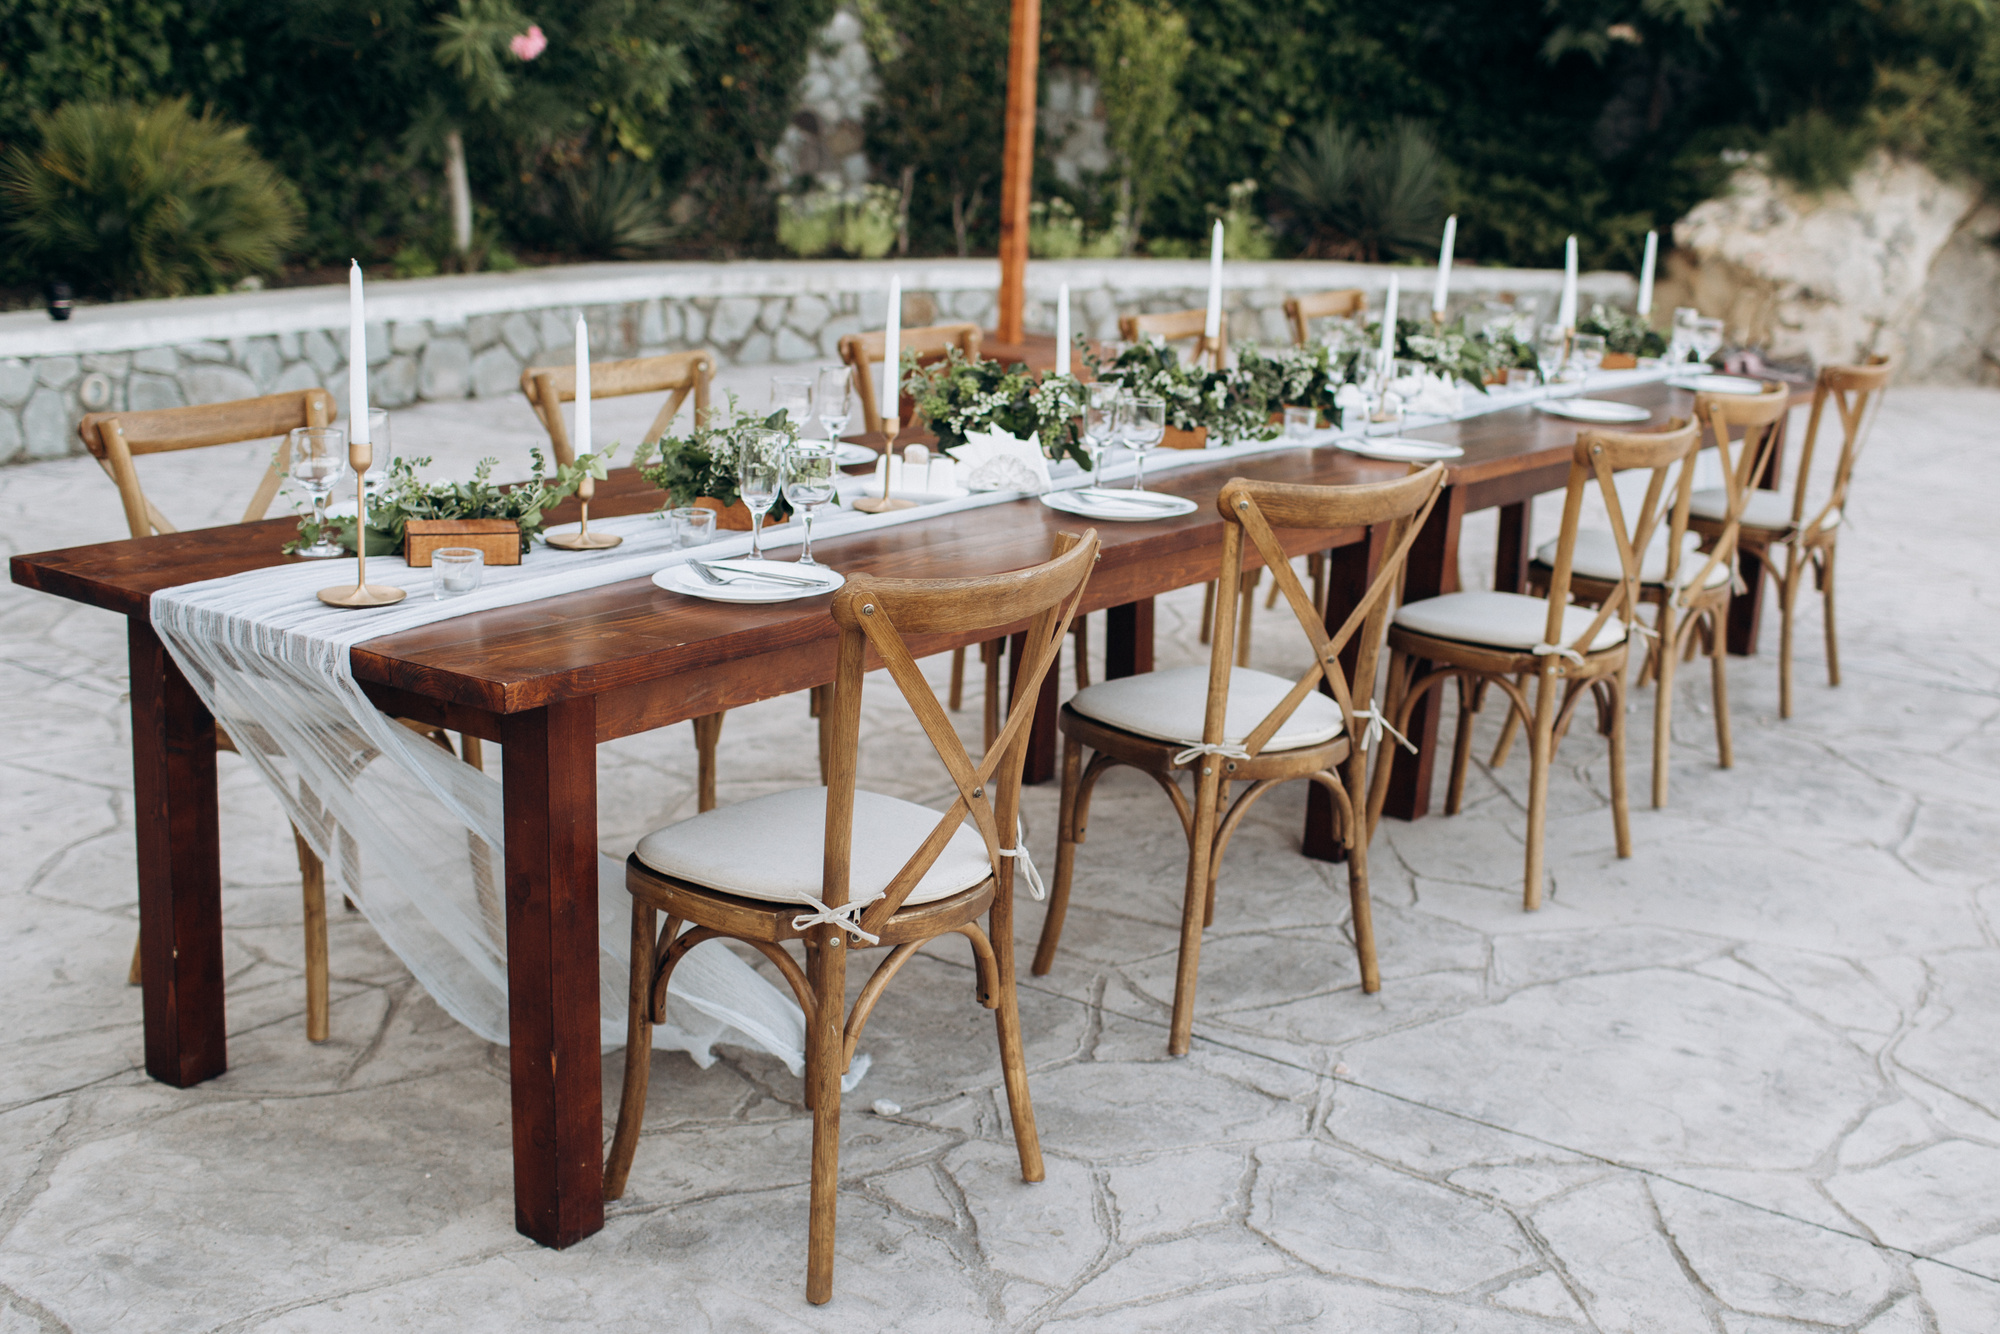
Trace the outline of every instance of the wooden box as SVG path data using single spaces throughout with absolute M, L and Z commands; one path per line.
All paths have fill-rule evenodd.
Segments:
M 520 531 L 517 521 L 501 519 L 474 519 L 470 520 L 409 520 L 405 526 L 404 556 L 409 566 L 421 568 L 432 565 L 432 553 L 441 548 L 475 548 L 483 551 L 486 565 L 519 565 L 521 560 Z
M 753 526 L 753 517 L 747 506 L 740 500 L 724 507 L 717 498 L 704 496 L 693 501 L 695 507 L 709 509 L 717 512 L 717 528 L 723 531 L 750 531 Z M 784 519 L 766 515 L 765 524 L 767 528 L 783 523 Z
M 1198 427 L 1190 432 L 1169 426 L 1166 430 L 1161 444 L 1166 448 L 1188 450 L 1205 449 L 1208 431 L 1206 427 Z
M 1599 369 L 1608 370 L 1623 370 L 1636 368 L 1638 361 L 1636 354 L 1626 353 L 1607 352 L 1603 357 Z

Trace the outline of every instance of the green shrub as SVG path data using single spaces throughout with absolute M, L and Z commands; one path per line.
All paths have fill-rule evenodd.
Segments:
M 816 188 L 801 196 L 781 195 L 778 201 L 777 233 L 780 244 L 796 256 L 811 257 L 837 250 L 855 258 L 880 259 L 894 247 L 899 231 L 901 197 L 898 191 L 882 185 L 870 185 L 851 191 Z
M 1845 125 L 1819 109 L 1808 110 L 1769 133 L 1764 147 L 1772 174 L 1814 194 L 1845 187 L 1873 147 L 1874 139 L 1863 127 Z
M 1399 117 L 1379 143 L 1367 144 L 1354 129 L 1329 119 L 1321 121 L 1290 146 L 1275 174 L 1275 183 L 1308 237 L 1308 253 L 1370 260 L 1419 254 L 1436 246 L 1446 214 L 1444 161 L 1428 131 L 1415 121 Z
M 190 111 L 185 98 L 146 106 L 132 102 L 74 102 L 35 121 L 43 141 L 40 149 L 15 148 L 0 169 L 0 188 L 10 208 L 9 229 L 26 259 L 91 291 L 111 295 L 176 295 L 224 290 L 240 275 L 274 270 L 298 233 L 298 212 L 290 186 L 245 143 L 245 130 Z
M 659 200 L 657 178 L 647 164 L 627 159 L 611 162 L 600 160 L 561 173 L 556 180 L 554 224 L 566 248 L 582 255 L 605 258 L 633 258 L 658 249 L 669 239 L 670 231 Z

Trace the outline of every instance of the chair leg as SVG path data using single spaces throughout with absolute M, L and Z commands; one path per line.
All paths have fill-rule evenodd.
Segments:
M 844 1055 L 843 1024 L 845 1005 L 846 947 L 837 935 L 812 953 L 812 991 L 816 1004 L 808 1022 L 809 1070 L 813 1118 L 806 1297 L 811 1304 L 823 1304 L 831 1299 L 837 1202 L 842 1068 Z
M 1214 786 L 1220 786 L 1220 777 L 1213 772 L 1216 759 L 1209 756 L 1197 775 L 1193 833 L 1190 844 L 1169 1042 L 1169 1055 L 1182 1056 L 1190 1049 L 1193 1012 L 1209 872 L 1217 824 Z
M 1075 683 L 1078 690 L 1086 689 L 1091 683 L 1089 653 L 1088 618 L 1080 613 L 1073 622 L 1072 631 Z
M 1547 667 L 1539 673 L 1530 737 L 1530 762 L 1531 766 L 1524 885 L 1524 911 L 1535 911 L 1540 907 L 1543 895 L 1545 825 L 1555 717 L 1563 691 L 1560 679 Z
M 460 733 L 460 751 L 463 762 L 474 768 L 483 770 L 483 742 L 479 737 L 466 733 Z
M 1211 581 L 1204 586 L 1204 598 L 1198 633 L 1198 642 L 1205 645 L 1210 643 L 1212 638 L 1212 626 L 1216 593 L 1216 583 Z
M 1468 772 L 1472 729 L 1476 713 L 1471 691 L 1462 675 L 1457 681 L 1459 692 L 1459 710 L 1445 808 L 1445 815 L 1457 815 L 1461 812 L 1465 784 Z M 1383 744 L 1394 744 L 1392 740 Z
M 1628 787 L 1626 774 L 1625 689 L 1623 674 L 1619 673 L 1606 678 L 1610 712 L 1609 747 L 1610 783 L 1617 854 L 1620 858 L 1629 858 L 1631 854 Z
M 643 1122 L 649 1081 L 652 1031 L 651 991 L 657 936 L 654 909 L 634 898 L 631 925 L 631 962 L 628 992 L 628 1031 L 623 1082 L 615 1132 L 605 1162 L 604 1196 L 608 1201 L 622 1198 Z
M 962 702 L 966 660 L 966 650 L 961 646 L 952 651 L 948 698 L 948 708 L 956 713 L 962 706 Z
M 1262 571 L 1253 569 L 1244 576 L 1240 604 L 1236 665 L 1247 667 L 1250 661 L 1252 625 L 1255 606 L 1255 593 Z
M 698 770 L 698 812 L 707 812 L 716 806 L 716 756 L 720 733 L 726 713 L 718 712 L 713 714 L 695 718 L 693 722 L 697 750 Z
M 132 957 L 128 972 L 128 986 L 142 986 L 142 955 L 141 942 L 137 937 L 135 932 L 135 943 Z
M 1657 622 L 1658 635 L 1650 659 L 1657 661 L 1656 702 L 1652 749 L 1652 806 L 1657 809 L 1666 807 L 1668 797 L 1672 714 L 1677 661 L 1679 657 L 1678 628 L 1670 595 L 1660 606 Z
M 1373 925 L 1367 866 L 1368 841 L 1358 833 L 1347 846 L 1349 891 L 1356 949 L 1362 977 L 1362 989 L 1365 994 L 1375 994 L 1381 986 Z
M 1326 609 L 1327 587 L 1327 557 L 1325 552 L 1310 553 L 1307 559 L 1307 567 L 1311 588 L 1313 604 L 1323 618 Z
M 1795 545 L 1789 549 L 1787 567 L 1778 589 L 1781 615 L 1779 667 L 1780 677 L 1780 719 L 1789 719 L 1792 715 L 1792 666 L 1795 606 L 1799 580 L 1802 572 L 1801 551 Z
M 1064 923 L 1074 869 L 1076 839 L 1075 818 L 1083 745 L 1073 737 L 1064 736 L 1060 783 L 1057 858 L 1040 935 L 1031 968 L 1034 976 L 1046 975 L 1051 969 Z
M 981 644 L 981 657 L 984 668 L 983 749 L 990 750 L 1000 730 L 1001 710 L 1001 671 L 1002 651 L 1006 640 L 993 640 Z
M 818 762 L 822 787 L 826 784 L 832 757 L 833 735 L 831 725 L 831 685 L 813 687 L 811 693 L 813 704 L 813 716 L 816 720 L 818 748 Z
M 302 886 L 307 1035 L 310 1042 L 326 1042 L 330 1036 L 328 935 L 324 865 L 297 829 L 292 827 Z
M 1828 544 L 1822 548 L 1820 579 L 1823 607 L 1823 625 L 1829 685 L 1837 688 L 1841 683 L 1836 628 L 1835 605 L 1835 546 Z
M 1516 709 L 1511 706 L 1503 720 L 1501 733 L 1489 762 L 1489 766 L 1496 769 L 1504 766 L 1518 729 L 1522 721 Z M 1524 694 L 1528 683 L 1528 674 L 1522 673 L 1516 676 L 1517 685 Z
M 1046 1175 L 1027 1080 L 1024 1045 L 1019 1017 L 1014 950 L 1013 896 L 1012 892 L 996 895 L 989 916 L 989 938 L 994 954 L 997 985 L 995 1020 L 1005 1088 L 1024 1182 L 1041 1182 Z
M 1712 684 L 1719 766 L 1725 769 L 1733 767 L 1733 747 L 1727 681 L 1727 641 L 1721 611 L 1710 611 L 1708 643 L 1711 662 Z
M 1220 858 L 1218 854 L 1210 853 L 1204 894 L 1203 925 L 1204 930 L 1213 926 L 1215 918 L 1217 885 Z M 1226 775 L 1218 785 L 1216 805 L 1216 825 L 1219 830 L 1227 814 L 1230 802 L 1230 787 Z

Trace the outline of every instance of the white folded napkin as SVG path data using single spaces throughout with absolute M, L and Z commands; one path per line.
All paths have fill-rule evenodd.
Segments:
M 1053 487 L 1047 460 L 1040 449 L 1037 436 L 1023 440 L 1003 430 L 968 433 L 966 443 L 947 452 L 960 466 L 957 483 L 974 492 L 1012 490 L 1038 495 L 1048 492 Z

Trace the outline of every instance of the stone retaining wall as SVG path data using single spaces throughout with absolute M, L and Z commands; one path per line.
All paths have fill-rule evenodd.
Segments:
M 515 393 L 522 368 L 571 359 L 575 318 L 583 314 L 598 361 L 710 346 L 726 365 L 833 362 L 841 335 L 882 327 L 890 272 L 904 278 L 904 327 L 959 320 L 994 325 L 998 267 L 992 260 L 889 262 L 828 261 L 568 266 L 507 275 L 478 275 L 371 284 L 368 344 L 371 401 L 382 407 Z M 347 403 L 346 289 L 329 287 L 80 308 L 67 324 L 33 311 L 0 314 L 0 463 L 82 453 L 75 427 L 84 413 L 208 403 L 320 385 Z M 1026 322 L 1030 331 L 1053 332 L 1056 286 L 1069 283 L 1076 330 L 1087 337 L 1114 338 L 1120 313 L 1188 308 L 1205 303 L 1207 266 L 1191 261 L 1039 261 L 1031 266 Z M 1391 268 L 1297 261 L 1229 264 L 1225 292 L 1234 342 L 1287 343 L 1281 303 L 1292 293 L 1360 286 L 1378 308 Z M 1454 306 L 1508 294 L 1534 295 L 1552 311 L 1558 272 L 1461 268 L 1454 272 Z M 1631 301 L 1634 285 L 1627 274 L 1593 274 L 1583 282 L 1584 298 Z M 1406 310 L 1427 305 L 1430 271 L 1405 268 Z

